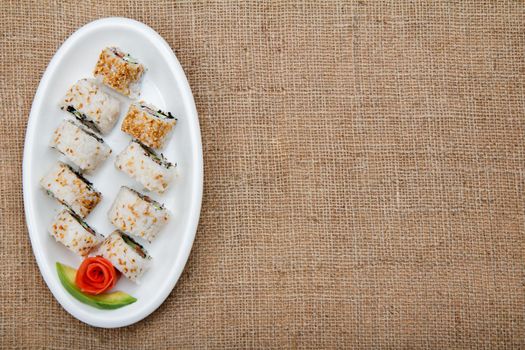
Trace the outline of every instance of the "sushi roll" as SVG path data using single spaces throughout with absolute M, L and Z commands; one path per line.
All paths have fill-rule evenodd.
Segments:
M 123 132 L 127 133 L 147 146 L 152 148 L 159 149 L 163 147 L 177 121 L 178 120 L 169 113 L 163 112 L 154 106 L 141 101 L 137 103 L 132 103 L 122 124 L 121 129 Z
M 51 140 L 50 146 L 56 149 L 66 157 L 70 161 L 79 168 L 84 171 L 92 171 L 111 154 L 112 150 L 100 137 L 80 124 L 70 120 L 64 120 L 55 131 Z
M 119 117 L 120 111 L 120 104 L 118 100 L 101 90 L 98 84 L 92 79 L 81 79 L 72 86 L 67 92 L 60 104 L 61 109 L 71 113 L 79 120 L 86 125 L 98 132 L 105 134 L 112 129 Z
M 147 269 L 151 258 L 143 247 L 129 236 L 117 230 L 116 230 L 104 240 L 100 246 L 93 252 L 93 255 L 99 255 L 107 259 L 125 276 L 134 282 L 138 282 L 140 278 Z
M 75 253 L 83 257 L 88 255 L 91 250 L 100 243 L 101 240 L 94 230 L 77 215 L 68 209 L 63 209 L 55 218 L 48 230 L 51 235 L 59 242 Z
M 157 234 L 164 226 L 168 221 L 169 216 L 168 212 L 163 205 L 157 202 L 149 197 L 138 192 L 126 186 L 122 186 L 108 214 L 109 219 L 115 227 L 124 232 L 145 239 L 150 242 L 153 241 Z
M 140 94 L 140 81 L 145 70 L 144 66 L 128 54 L 116 47 L 107 47 L 100 54 L 99 59 L 94 70 L 94 76 L 101 81 L 107 86 L 126 96 L 133 98 L 137 98 Z
M 117 168 L 127 174 L 142 185 L 147 189 L 159 193 L 163 193 L 168 187 L 175 174 L 175 166 L 166 160 L 162 155 L 158 155 L 150 148 L 136 141 L 132 141 L 116 158 L 115 165 Z
M 84 219 L 95 207 L 100 201 L 102 197 L 101 193 L 96 191 L 92 186 L 92 184 L 81 175 L 77 173 L 69 166 L 59 161 L 41 180 L 40 184 L 48 194 L 56 199 L 61 203 L 67 206 L 79 216 Z

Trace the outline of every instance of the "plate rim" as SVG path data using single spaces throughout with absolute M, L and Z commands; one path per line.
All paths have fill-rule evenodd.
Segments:
M 25 219 L 32 248 L 41 275 L 50 291 L 61 306 L 71 315 L 81 321 L 94 327 L 107 328 L 125 327 L 140 321 L 155 311 L 166 299 L 174 288 L 186 266 L 196 235 L 201 211 L 203 191 L 204 171 L 202 144 L 198 114 L 192 92 L 185 73 L 173 50 L 162 36 L 146 24 L 133 19 L 122 17 L 107 17 L 92 21 L 80 27 L 68 37 L 59 47 L 49 62 L 40 80 L 32 102 L 25 134 L 22 168 L 24 207 Z M 189 111 L 188 123 L 193 142 L 192 147 L 196 152 L 192 159 L 195 169 L 194 179 L 191 192 L 194 197 L 193 206 L 190 210 L 189 230 L 192 234 L 182 242 L 181 253 L 177 258 L 169 274 L 169 283 L 164 289 L 160 291 L 157 298 L 146 304 L 131 315 L 117 319 L 107 319 L 79 310 L 66 296 L 68 295 L 62 288 L 56 288 L 58 278 L 44 268 L 44 254 L 39 247 L 34 217 L 34 203 L 30 200 L 31 186 L 31 175 L 30 148 L 35 130 L 34 123 L 37 118 L 36 114 L 43 102 L 43 93 L 49 88 L 48 79 L 58 68 L 58 61 L 67 53 L 70 46 L 85 35 L 104 26 L 119 26 L 141 31 L 162 52 L 168 66 L 177 82 L 181 84 L 181 97 Z

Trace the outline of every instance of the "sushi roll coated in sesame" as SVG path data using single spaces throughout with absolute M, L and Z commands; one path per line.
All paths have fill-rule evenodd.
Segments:
M 92 252 L 92 255 L 99 255 L 107 259 L 126 277 L 135 282 L 138 282 L 143 274 L 148 268 L 151 258 L 145 249 L 138 243 L 129 236 L 117 230 L 115 231 L 106 238 L 99 247 Z
M 145 69 L 137 60 L 117 47 L 107 47 L 100 54 L 99 59 L 94 70 L 94 76 L 101 81 L 107 86 L 113 89 L 121 94 L 133 99 L 140 95 L 140 82 Z
M 101 240 L 94 230 L 77 215 L 73 212 L 67 209 L 64 209 L 55 217 L 48 230 L 51 235 L 59 242 L 75 253 L 83 257 L 88 255 L 91 250 L 101 242 Z
M 170 135 L 177 121 L 178 120 L 169 113 L 162 112 L 161 110 L 150 104 L 141 101 L 136 103 L 131 104 L 122 124 L 121 129 L 123 132 L 127 133 L 145 145 L 155 149 L 159 149 L 163 147 Z
M 116 158 L 115 165 L 118 169 L 124 172 L 147 189 L 158 193 L 162 193 L 167 189 L 175 174 L 175 166 L 164 158 L 162 154 L 158 155 L 150 148 L 136 141 L 132 141 Z
M 49 172 L 41 179 L 40 184 L 47 193 L 54 198 L 74 211 L 79 217 L 84 218 L 92 211 L 101 200 L 102 196 L 101 193 L 95 190 L 90 182 L 81 175 L 73 170 L 71 167 L 61 162 L 57 162 Z
M 56 149 L 75 165 L 83 171 L 92 171 L 101 163 L 108 158 L 112 151 L 110 147 L 106 144 L 102 138 L 81 124 L 70 120 L 64 120 L 55 131 L 50 142 L 50 146 Z
M 81 79 L 72 86 L 67 92 L 60 104 L 61 109 L 71 113 L 79 120 L 86 125 L 98 132 L 105 134 L 112 129 L 119 117 L 120 111 L 120 104 L 118 100 L 102 90 L 95 80 L 91 79 Z
M 168 212 L 164 206 L 151 198 L 128 187 L 122 186 L 108 214 L 108 217 L 112 224 L 120 230 L 134 236 L 143 238 L 150 242 L 154 240 L 159 231 L 163 228 L 168 221 L 169 217 Z

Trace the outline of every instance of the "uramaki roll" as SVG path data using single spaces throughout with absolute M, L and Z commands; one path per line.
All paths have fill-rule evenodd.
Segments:
M 148 267 L 151 258 L 143 247 L 129 236 L 117 230 L 107 237 L 97 249 L 93 251 L 92 255 L 100 255 L 107 259 L 126 277 L 137 283 Z
M 121 129 L 123 132 L 127 133 L 145 145 L 155 149 L 159 149 L 163 147 L 170 135 L 177 121 L 178 120 L 169 113 L 166 113 L 150 104 L 141 101 L 136 103 L 131 104 L 122 124 Z
M 72 86 L 67 92 L 60 104 L 61 109 L 69 112 L 83 123 L 96 131 L 106 134 L 112 129 L 118 119 L 120 112 L 120 104 L 118 100 L 102 90 L 98 85 L 94 79 L 81 79 Z
M 175 174 L 175 166 L 167 160 L 161 155 L 156 154 L 152 149 L 136 141 L 132 141 L 116 158 L 115 165 L 117 168 L 127 174 L 147 189 L 159 193 L 163 193 L 168 187 Z
M 108 218 L 118 229 L 131 235 L 143 238 L 150 242 L 154 240 L 159 231 L 163 228 L 168 221 L 169 215 L 165 207 L 151 198 L 128 187 L 122 186 L 108 214 Z
M 57 215 L 49 227 L 48 231 L 56 240 L 68 248 L 68 249 L 81 256 L 87 256 L 92 249 L 99 244 L 101 240 L 94 230 L 76 214 L 68 209 L 64 209 Z
M 74 211 L 80 218 L 85 218 L 95 207 L 100 201 L 102 197 L 101 193 L 95 190 L 90 182 L 80 174 L 76 172 L 69 166 L 61 162 L 57 162 L 49 172 L 41 179 L 40 184 L 47 193 L 54 198 Z
M 140 82 L 145 69 L 137 60 L 117 47 L 108 47 L 103 50 L 100 55 L 94 71 L 94 76 L 103 82 L 107 86 L 126 96 L 133 98 L 137 98 L 140 94 Z
M 64 120 L 55 131 L 50 142 L 50 146 L 56 149 L 66 157 L 70 161 L 83 171 L 92 171 L 102 162 L 109 157 L 112 151 L 110 147 L 105 143 L 103 139 L 79 123 L 69 120 Z

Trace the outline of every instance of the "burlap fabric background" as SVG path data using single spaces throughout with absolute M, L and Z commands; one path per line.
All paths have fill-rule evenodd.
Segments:
M 232 347 L 249 348 L 525 348 L 525 25 L 525 5 L 522 1 L 420 2 L 379 1 L 325 2 L 172 2 L 157 1 L 52 2 L 2 0 L 0 11 L 1 40 L 0 207 L 2 243 L 0 250 L 0 344 L 4 347 L 75 349 L 80 348 L 116 349 Z M 189 78 L 200 116 L 205 162 L 205 189 L 200 224 L 192 253 L 181 280 L 163 306 L 144 321 L 122 330 L 92 329 L 67 314 L 53 298 L 40 276 L 32 253 L 23 215 L 21 168 L 24 134 L 32 99 L 44 69 L 60 44 L 81 25 L 105 16 L 126 16 L 145 22 L 159 32 L 174 49 Z

